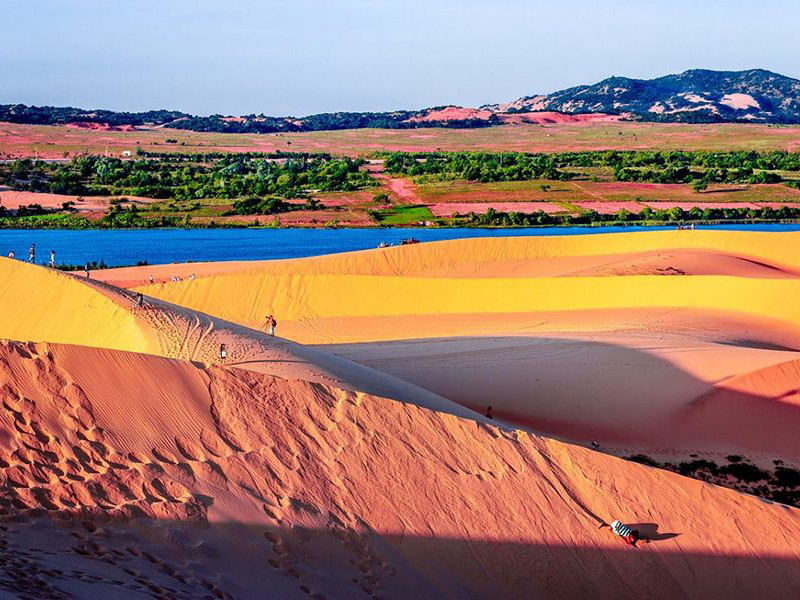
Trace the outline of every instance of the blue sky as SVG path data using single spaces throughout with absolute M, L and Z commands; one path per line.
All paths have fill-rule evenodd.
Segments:
M 343 110 L 411 109 L 451 103 L 472 106 L 556 90 L 617 75 L 647 78 L 694 68 L 735 70 L 759 67 L 800 78 L 800 37 L 796 31 L 800 16 L 800 4 L 796 0 L 750 1 L 733 0 L 607 1 L 437 0 L 273 0 L 0 0 L 4 36 L 0 42 L 0 103 L 16 102 L 130 110 L 166 108 L 198 113 L 296 115 Z

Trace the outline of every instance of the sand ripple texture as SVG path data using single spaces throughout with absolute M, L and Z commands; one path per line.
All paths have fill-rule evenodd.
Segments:
M 554 439 L 583 435 L 598 423 L 621 444 L 642 448 L 636 424 L 651 423 L 647 435 L 687 433 L 672 440 L 688 447 L 716 430 L 715 444 L 749 444 L 753 450 L 788 453 L 800 376 L 796 358 L 800 346 L 796 235 L 683 237 L 706 232 L 668 232 L 664 235 L 572 240 L 452 242 L 295 261 L 227 267 L 224 273 L 198 271 L 198 279 L 146 287 L 143 307 L 131 292 L 113 285 L 0 258 L 0 378 L 0 589 L 3 596 L 22 598 L 376 598 L 800 598 L 800 510 Z M 646 539 L 635 548 L 627 547 L 599 524 L 618 518 L 638 528 Z M 267 311 L 279 317 L 279 334 L 316 343 L 314 348 L 254 330 Z M 736 435 L 760 403 L 771 407 L 746 435 Z M 488 399 L 499 411 L 497 422 L 480 416 Z M 536 425 L 564 428 L 561 435 L 532 433 Z M 668 266 L 684 274 L 654 272 Z

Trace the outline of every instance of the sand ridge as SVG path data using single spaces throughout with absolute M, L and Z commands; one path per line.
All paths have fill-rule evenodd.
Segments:
M 146 298 L 142 306 L 138 305 L 135 293 L 92 279 L 3 258 L 0 265 L 5 275 L 0 291 L 0 305 L 3 315 L 0 319 L 0 338 L 65 343 L 138 352 L 194 361 L 207 365 L 220 364 L 272 374 L 288 379 L 299 379 L 373 393 L 399 400 L 417 403 L 470 418 L 482 418 L 475 413 L 441 397 L 388 375 L 330 354 L 150 297 Z M 219 358 L 222 343 L 227 347 L 227 358 L 223 361 Z

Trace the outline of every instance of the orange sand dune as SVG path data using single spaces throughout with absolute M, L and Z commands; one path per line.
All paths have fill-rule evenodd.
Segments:
M 492 404 L 495 416 L 553 435 L 587 444 L 599 439 L 605 447 L 634 448 L 637 452 L 686 455 L 698 451 L 725 456 L 732 453 L 780 459 L 800 465 L 800 450 L 795 433 L 800 424 L 800 405 L 784 397 L 800 388 L 800 371 L 785 368 L 800 362 L 799 350 L 768 348 L 732 333 L 727 341 L 703 341 L 691 335 L 652 331 L 604 333 L 560 332 L 505 336 L 476 336 L 325 346 L 325 350 L 391 374 L 481 412 Z M 731 381 L 763 368 L 774 390 L 760 386 L 725 394 Z
M 287 336 L 305 343 L 328 343 L 422 338 L 429 337 L 419 316 L 432 315 L 442 322 L 454 317 L 472 315 L 471 323 L 465 330 L 453 331 L 451 335 L 469 335 L 480 327 L 484 316 L 595 310 L 644 309 L 659 311 L 680 309 L 713 310 L 792 323 L 800 323 L 800 305 L 786 300 L 800 295 L 800 278 L 769 279 L 722 276 L 667 277 L 657 276 L 514 278 L 463 278 L 348 275 L 262 274 L 245 273 L 139 288 L 147 294 L 249 326 L 258 327 L 267 313 L 275 313 Z M 369 326 L 345 332 L 342 338 L 333 338 L 325 326 L 326 319 L 373 319 Z M 395 318 L 404 318 L 404 325 L 399 328 L 393 326 Z
M 99 271 L 94 275 L 105 281 L 126 287 L 146 284 L 151 274 L 160 283 L 169 282 L 174 274 L 187 280 L 193 273 L 199 278 L 224 274 L 234 277 L 239 274 L 270 276 L 287 273 L 455 277 L 481 277 L 556 276 L 578 274 L 659 274 L 658 269 L 684 270 L 689 274 L 726 275 L 778 277 L 800 273 L 800 256 L 794 249 L 800 246 L 800 232 L 772 233 L 697 230 L 693 231 L 660 231 L 613 234 L 465 239 L 289 260 L 155 265 Z M 596 269 L 596 273 L 581 273 L 587 269 Z M 617 272 L 608 269 L 615 266 L 621 270 Z
M 734 427 L 716 431 L 713 418 L 696 409 L 696 401 L 755 370 L 772 368 L 797 359 L 800 343 L 800 286 L 796 235 L 705 231 L 670 231 L 615 235 L 467 240 L 270 263 L 241 264 L 240 271 L 141 288 L 147 293 L 256 328 L 268 312 L 276 314 L 281 334 L 396 376 L 482 413 L 490 404 L 501 418 L 548 434 L 582 442 L 599 439 L 607 446 L 685 455 L 697 451 L 800 460 L 800 454 L 787 437 L 763 427 L 746 436 L 736 436 Z M 738 426 L 755 418 L 756 403 L 739 402 L 729 419 Z M 773 427 L 795 422 L 795 409 L 783 411 Z M 751 399 L 775 403 L 777 397 L 756 389 Z M 782 374 L 780 386 L 800 385 L 800 378 Z M 725 402 L 714 402 L 712 411 L 721 417 L 728 409 Z M 651 274 L 674 264 L 670 277 Z M 690 417 L 692 426 L 676 426 Z
M 0 262 L 0 338 L 73 344 L 139 352 L 189 360 L 205 364 L 221 364 L 220 347 L 225 343 L 227 350 L 226 364 L 287 378 L 336 385 L 422 405 L 470 418 L 477 415 L 456 404 L 420 388 L 373 370 L 329 354 L 148 297 L 142 307 L 137 305 L 134 294 L 100 282 L 13 260 L 2 258 Z
M 800 511 L 562 443 L 352 391 L 227 367 L 203 367 L 193 363 L 133 353 L 49 344 L 0 344 L 0 468 L 6 483 L 0 494 L 0 589 L 17 597 L 314 598 L 698 598 L 787 598 L 800 596 L 797 541 L 800 537 Z M 638 526 L 647 540 L 630 549 L 597 524 L 617 517 Z

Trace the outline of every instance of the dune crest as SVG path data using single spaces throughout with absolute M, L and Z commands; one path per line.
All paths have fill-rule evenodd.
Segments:
M 30 341 L 42 341 L 130 351 L 194 361 L 207 365 L 223 364 L 282 377 L 333 385 L 413 403 L 470 418 L 483 418 L 470 410 L 430 392 L 386 374 L 333 355 L 147 296 L 141 307 L 137 302 L 135 293 L 101 282 L 7 259 L 0 259 L 0 271 L 4 276 L 0 291 L 0 338 Z M 221 344 L 226 345 L 227 357 L 223 362 L 220 353 Z

